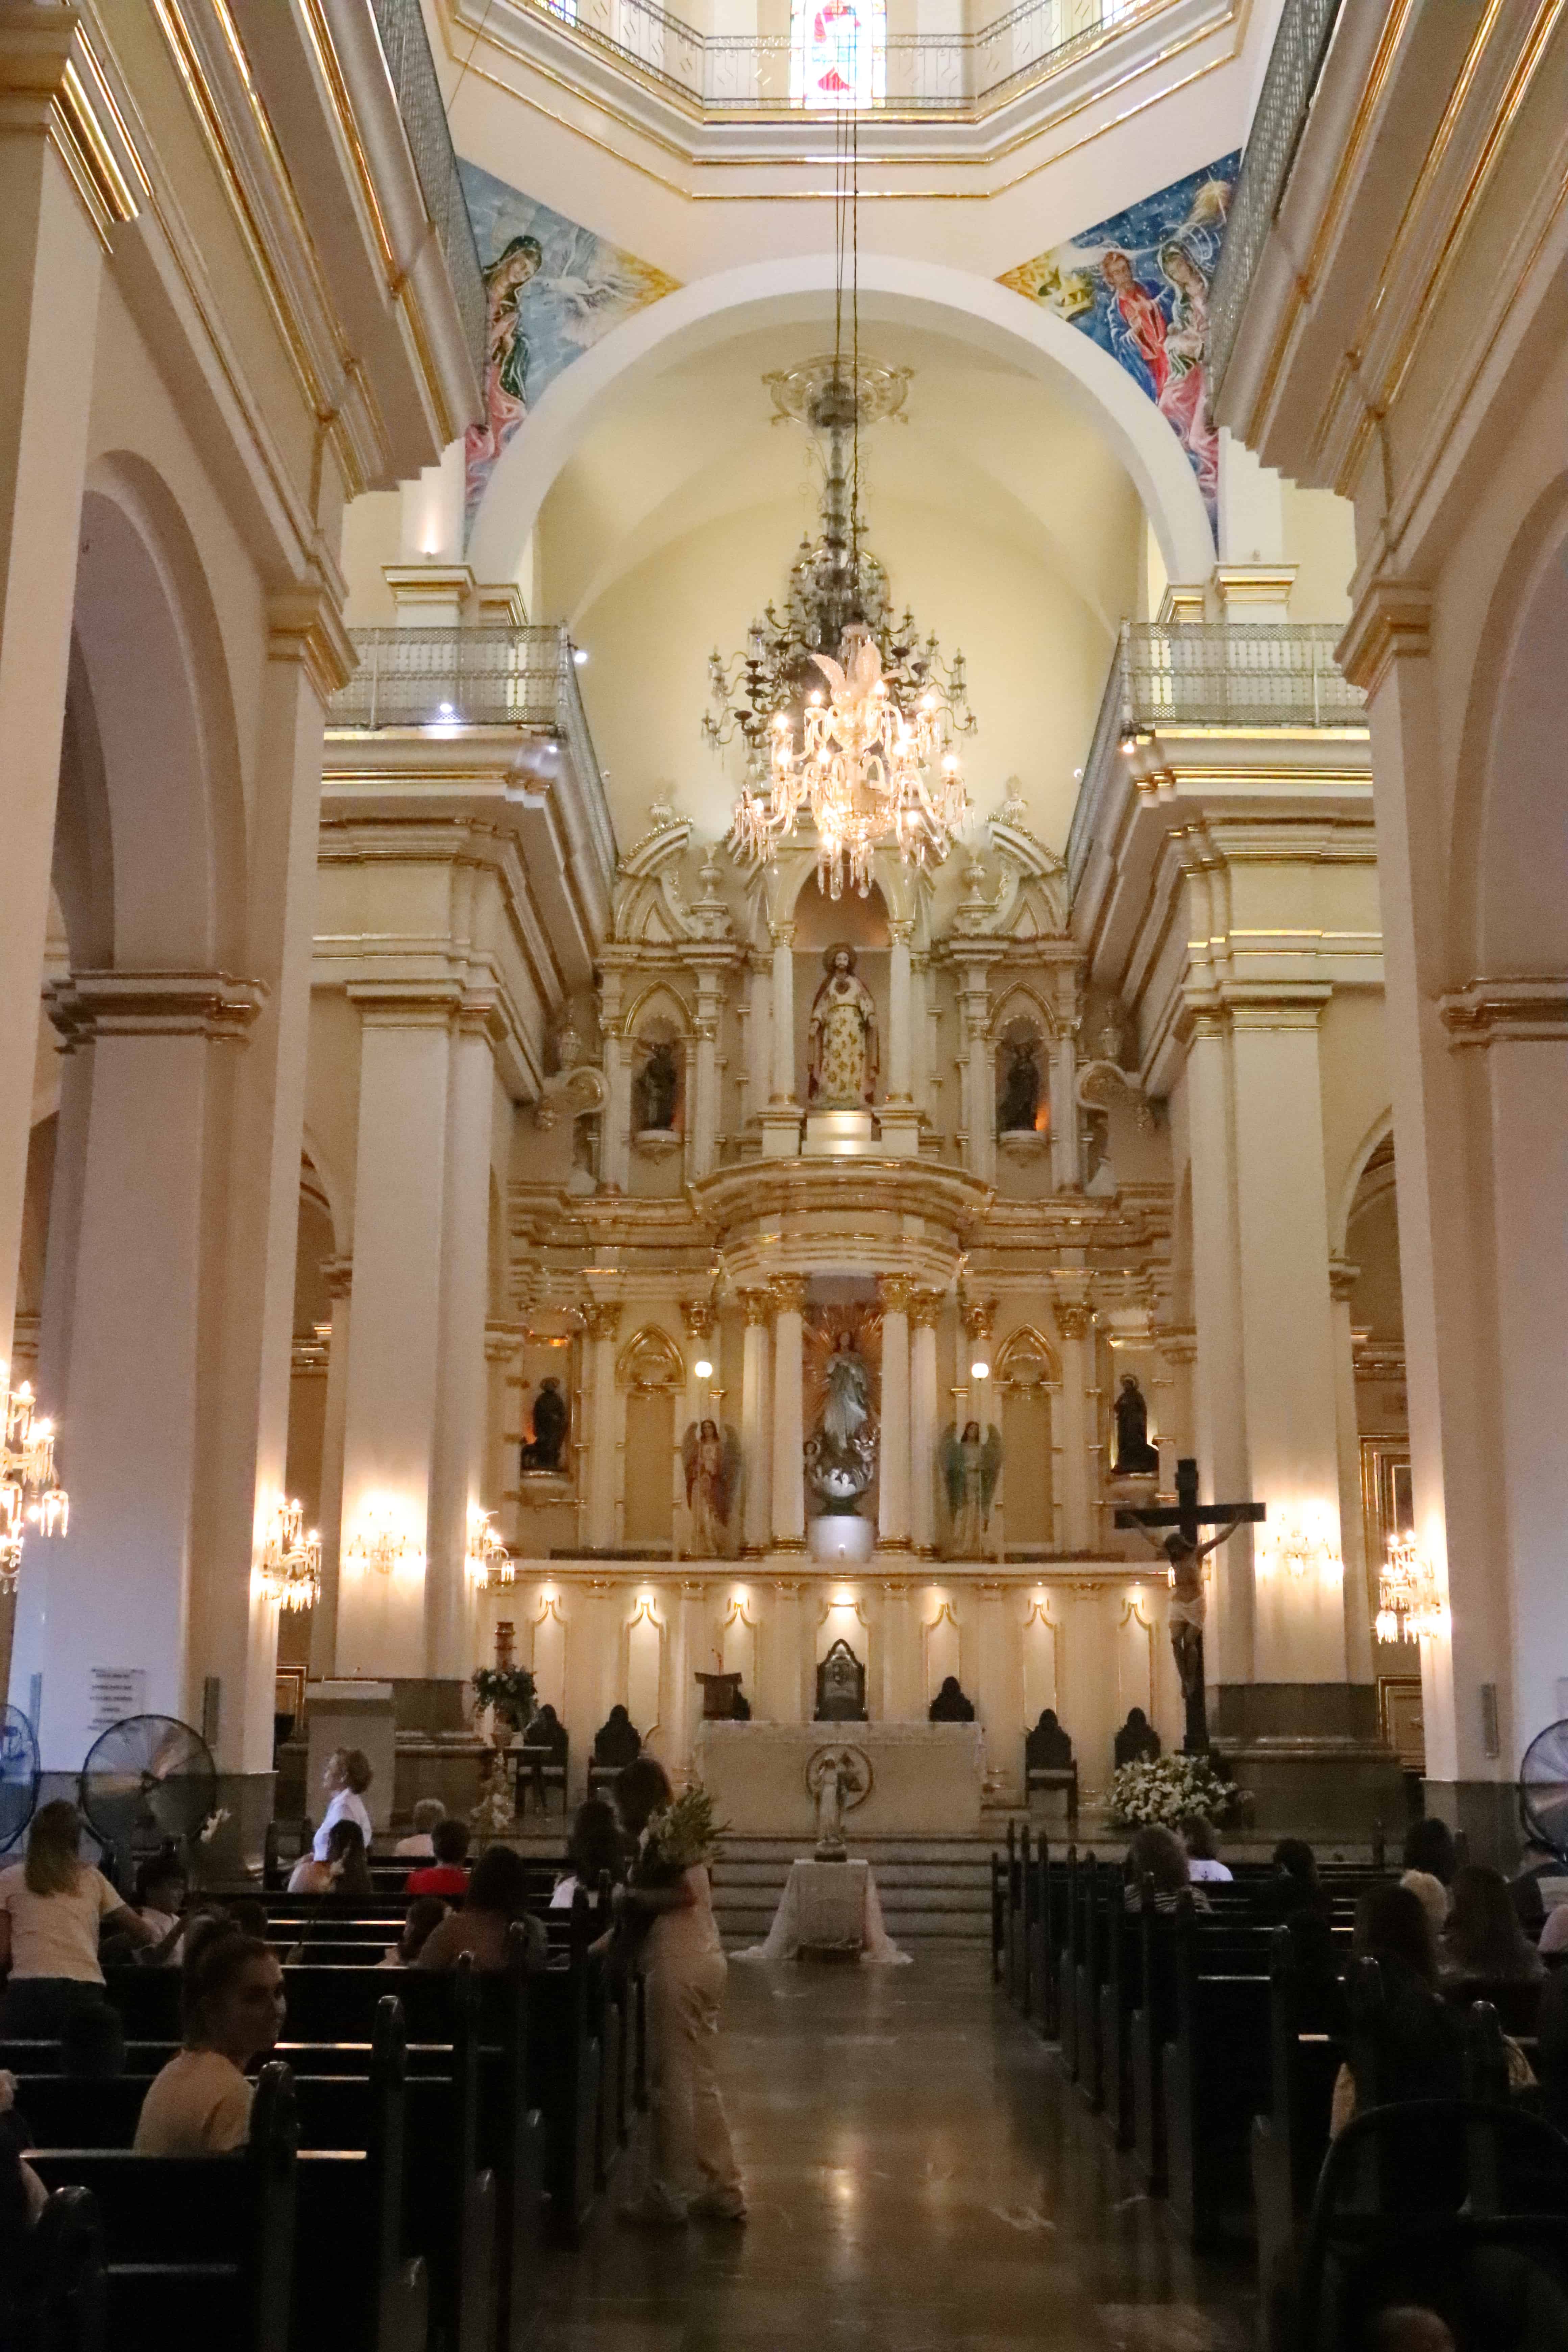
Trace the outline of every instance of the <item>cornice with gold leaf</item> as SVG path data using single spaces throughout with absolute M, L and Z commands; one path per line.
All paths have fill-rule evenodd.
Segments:
M 322 587 L 301 587 L 274 593 L 268 600 L 268 652 L 269 658 L 299 661 L 322 706 L 346 683 L 357 666 L 357 657 L 335 602 Z
M 111 91 L 89 31 L 74 9 L 43 5 L 7 9 L 0 22 L 0 129 L 40 131 L 63 163 L 100 244 L 109 251 L 115 228 L 136 218 L 152 187 L 134 140 Z

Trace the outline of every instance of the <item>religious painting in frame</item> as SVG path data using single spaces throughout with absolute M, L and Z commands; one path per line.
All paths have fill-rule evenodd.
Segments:
M 1157 406 L 1182 445 L 1217 534 L 1218 432 L 1210 415 L 1207 358 L 1209 294 L 1241 159 L 1237 150 L 1184 177 L 1002 275 L 1000 283 L 1054 311 L 1114 359 Z

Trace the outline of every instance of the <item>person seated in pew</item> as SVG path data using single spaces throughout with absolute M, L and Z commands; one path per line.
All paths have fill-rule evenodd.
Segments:
M 1438 1945 L 1439 1970 L 1446 1985 L 1535 1982 L 1544 1977 L 1544 1965 L 1520 1927 L 1507 1880 L 1495 1868 L 1468 1864 L 1458 1869 L 1453 1884 L 1451 1907 Z
M 570 1910 L 580 1885 L 593 1906 L 597 1908 L 602 1878 L 607 1875 L 613 1886 L 625 1879 L 627 1857 L 614 1809 L 601 1798 L 589 1798 L 577 1809 L 567 1847 L 568 1870 L 556 1883 L 551 1900 L 552 1910 Z
M 1441 1937 L 1447 1924 L 1451 1900 L 1447 1885 L 1432 1873 L 1415 1869 L 1405 1869 L 1402 1874 L 1398 1884 L 1415 1895 L 1424 1909 L 1435 1942 Z
M 335 1895 L 363 1901 L 374 1900 L 374 1893 L 365 1857 L 365 1843 L 357 1822 L 344 1815 L 333 1823 L 328 1836 L 325 1860 L 319 1860 L 313 1853 L 300 1857 L 289 1877 L 288 1893 L 319 1895 Z
M 438 1798 L 427 1797 L 417 1801 L 413 1809 L 413 1830 L 411 1834 L 396 1842 L 393 1851 L 395 1857 L 415 1860 L 431 1860 L 434 1856 L 433 1834 L 437 1825 L 447 1818 L 445 1804 Z
M 413 1968 L 431 1934 L 448 1916 L 448 1906 L 438 1895 L 420 1895 L 409 1904 L 402 1935 L 396 1946 L 385 1953 L 377 1965 L 383 1969 Z
M 153 1931 L 154 1941 L 141 1948 L 136 1956 L 141 1964 L 153 1966 L 179 1966 L 187 1922 L 185 1918 L 189 1890 L 187 1875 L 176 1852 L 170 1847 L 139 1866 L 134 1887 L 134 1906 L 144 1925 Z
M 103 2003 L 105 1993 L 100 1954 L 100 1930 L 122 1935 L 138 1948 L 153 1940 L 152 1932 L 101 1874 L 79 1857 L 81 1818 L 68 1800 L 54 1800 L 41 1807 L 32 1821 L 25 1862 L 0 1872 L 0 1977 L 7 1979 L 0 2004 L 0 2033 L 10 2038 L 55 2038 L 71 2009 Z
M 1260 1910 L 1269 1921 L 1289 1929 L 1296 1966 L 1325 1980 L 1338 1976 L 1332 1934 L 1332 1905 L 1320 1880 L 1316 1858 L 1311 1846 L 1303 1840 L 1288 1838 L 1278 1843 L 1273 1854 L 1273 1874 L 1261 1890 Z
M 133 2144 L 137 2153 L 186 2157 L 227 2153 L 241 2147 L 247 2139 L 253 2091 L 246 2072 L 275 2047 L 285 2016 L 282 1969 L 267 1944 L 240 1933 L 225 1920 L 202 1920 L 190 1932 L 182 1981 L 183 2049 L 155 2076 L 143 2101 Z
M 1436 1878 L 1446 1889 L 1451 1885 L 1458 1866 L 1459 1858 L 1453 1832 L 1440 1818 L 1424 1816 L 1410 1825 L 1404 1843 L 1402 1864 L 1403 1870 L 1422 1872 Z
M 1181 1826 L 1181 1834 L 1188 1860 L 1188 1874 L 1191 1883 L 1233 1883 L 1233 1873 L 1218 1857 L 1217 1839 L 1212 1823 L 1204 1816 L 1194 1815 L 1184 1820 Z
M 436 1895 L 447 1898 L 460 1898 L 467 1891 L 469 1876 L 467 1865 L 470 1839 L 468 1824 L 456 1819 L 443 1819 L 433 1831 L 434 1859 L 431 1864 L 409 1872 L 404 1890 L 409 1895 Z
M 1193 1887 L 1186 1850 L 1173 1832 L 1163 1825 L 1143 1824 L 1134 1832 L 1127 1851 L 1124 1900 L 1127 1910 L 1135 1912 L 1141 1908 L 1143 1881 L 1147 1877 L 1152 1880 L 1156 1911 L 1173 1913 L 1180 1897 L 1190 1893 L 1194 1908 L 1205 1911 L 1212 1907 L 1201 1886 Z
M 316 1861 L 328 1862 L 328 1839 L 337 1822 L 347 1817 L 360 1827 L 366 1856 L 370 1852 L 374 1838 L 374 1826 L 364 1798 L 374 1780 L 374 1769 L 363 1750 L 338 1748 L 328 1758 L 321 1780 L 329 1800 L 322 1820 L 314 1835 L 311 1848 Z
M 527 1963 L 531 1969 L 544 1968 L 548 1947 L 542 1924 L 527 1914 L 528 1882 L 525 1864 L 515 1850 L 500 1843 L 489 1846 L 479 1857 L 469 1878 L 461 1906 L 437 1927 L 421 1949 L 414 1965 L 423 1969 L 442 1970 L 453 1969 L 463 1953 L 470 1954 L 475 1969 L 498 1972 L 510 1966 L 510 1931 L 515 1923 L 523 1925 L 527 1942 Z

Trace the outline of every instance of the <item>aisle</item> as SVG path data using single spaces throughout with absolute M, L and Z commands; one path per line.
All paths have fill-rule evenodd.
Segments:
M 1169 2246 L 1162 2223 L 1058 2074 L 1053 2059 L 990 1988 L 983 1957 L 923 1958 L 911 1969 L 731 1969 L 722 2066 L 753 2215 L 746 2231 L 706 2228 L 654 2239 L 599 2217 L 578 2255 L 551 2261 L 539 2339 L 542 2352 L 813 2352 L 841 2345 L 907 2352 L 1058 2346 L 1090 2352 L 1242 2352 L 1254 2341 L 1247 2272 L 1196 2264 Z

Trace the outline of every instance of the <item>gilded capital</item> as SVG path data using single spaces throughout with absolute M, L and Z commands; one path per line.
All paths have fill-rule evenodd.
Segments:
M 916 1287 L 912 1279 L 905 1275 L 882 1275 L 879 1278 L 879 1294 L 884 1313 L 909 1316 Z
M 801 1313 L 805 1302 L 806 1278 L 802 1275 L 782 1274 L 773 1277 L 767 1286 L 775 1311 Z
M 988 1340 L 992 1336 L 996 1300 L 970 1300 L 963 1301 L 962 1311 L 965 1335 L 971 1341 Z
M 738 1293 L 747 1326 L 752 1327 L 765 1326 L 771 1318 L 774 1306 L 768 1289 L 764 1286 L 742 1288 Z
M 711 1304 L 706 1300 L 684 1300 L 679 1303 L 684 1328 L 689 1338 L 695 1339 L 706 1338 L 712 1329 L 716 1316 Z
M 595 1341 L 615 1339 L 618 1330 L 622 1310 L 620 1303 L 614 1300 L 605 1301 L 590 1299 L 584 1307 L 584 1323 L 588 1337 Z
M 1092 1321 L 1092 1309 L 1082 1301 L 1058 1301 L 1055 1310 L 1057 1325 L 1063 1340 L 1075 1341 L 1083 1339 L 1089 1333 Z
M 917 1288 L 912 1291 L 910 1305 L 910 1319 L 915 1328 L 934 1328 L 942 1312 L 944 1294 L 939 1291 Z

